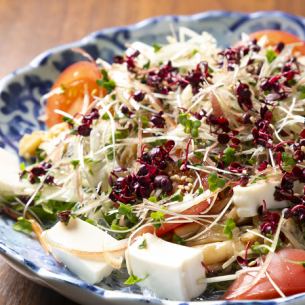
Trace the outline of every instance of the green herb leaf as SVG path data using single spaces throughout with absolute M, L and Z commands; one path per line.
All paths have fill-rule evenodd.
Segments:
M 198 190 L 197 190 L 199 195 L 201 195 L 204 191 L 202 187 L 199 187 Z
M 95 225 L 95 221 L 93 219 L 87 218 L 85 221 L 90 224 L 93 225 Z
M 130 229 L 127 227 L 118 225 L 116 222 L 113 222 L 111 225 L 111 229 L 114 230 L 120 231 L 124 231 Z
M 193 128 L 194 128 L 198 129 L 201 125 L 201 121 L 197 120 L 193 121 Z
M 266 52 L 266 56 L 268 63 L 270 63 L 274 61 L 277 56 L 276 52 L 274 50 L 270 49 L 269 48 Z
M 163 212 L 159 211 L 155 211 L 150 214 L 150 216 L 155 223 L 154 225 L 157 229 L 158 228 L 162 225 L 160 224 L 165 220 L 165 216 Z
M 37 162 L 41 162 L 44 161 L 47 155 L 45 151 L 43 149 L 39 148 L 38 147 L 35 151 L 35 155 Z
M 143 239 L 142 243 L 137 247 L 140 249 L 146 249 L 147 247 L 147 240 L 145 239 Z
M 194 154 L 198 159 L 202 159 L 204 155 L 203 154 L 202 152 L 196 152 L 195 150 Z
M 20 169 L 22 172 L 26 170 L 26 166 L 24 162 L 21 162 L 20 165 Z
M 184 113 L 180 113 L 182 114 L 179 114 L 178 121 L 181 125 L 185 126 L 187 121 L 188 121 L 188 119 L 189 115 Z
M 80 161 L 78 160 L 73 160 L 70 162 L 74 169 L 76 169 L 79 165 Z
M 123 215 L 127 217 L 127 218 L 132 224 L 136 224 L 138 221 L 138 217 L 134 214 L 132 210 L 132 206 L 129 204 L 120 203 L 118 210 L 119 215 Z
M 147 116 L 143 115 L 142 115 L 140 119 L 141 119 L 142 125 L 143 128 L 147 128 L 149 125 L 149 120 Z
M 108 113 L 104 113 L 102 117 L 103 120 L 109 120 L 110 118 Z
M 192 137 L 196 138 L 197 137 L 199 136 L 199 132 L 198 129 L 194 128 L 192 128 L 191 133 Z
M 55 200 L 49 200 L 47 201 L 42 203 L 42 207 L 45 212 L 47 213 L 56 215 L 59 212 L 70 210 L 71 210 L 75 203 L 59 201 Z
M 148 201 L 150 201 L 154 203 L 158 202 L 157 201 L 157 198 L 154 196 L 152 196 L 148 198 Z
M 115 132 L 115 139 L 118 140 L 124 139 L 128 137 L 129 133 L 129 130 L 127 129 L 122 129 L 118 130 L 118 128 Z
M 62 121 L 67 123 L 72 126 L 74 125 L 74 120 L 68 117 L 64 116 L 62 117 Z
M 133 274 L 131 274 L 128 279 L 123 283 L 126 285 L 133 285 L 142 281 L 146 279 L 147 277 L 147 276 L 144 278 L 140 278 Z
M 236 158 L 235 153 L 235 149 L 231 147 L 227 147 L 224 151 L 224 156 L 223 154 L 222 159 L 226 166 L 233 162 Z
M 226 236 L 230 239 L 232 239 L 233 235 L 232 233 L 233 229 L 237 226 L 236 225 L 233 219 L 227 219 L 225 225 L 224 229 L 223 231 Z
M 299 98 L 301 99 L 305 99 L 305 87 L 303 84 L 301 87 L 300 85 L 297 89 L 297 90 L 300 94 Z
M 191 54 L 191 56 L 193 56 L 198 53 L 198 50 L 196 49 L 194 49 Z
M 146 64 L 143 65 L 143 69 L 149 69 L 150 67 L 150 60 L 148 60 Z
M 101 71 L 103 78 L 99 80 L 96 80 L 97 85 L 105 89 L 107 89 L 106 90 L 108 94 L 112 92 L 115 88 L 116 86 L 116 82 L 115 84 L 114 80 L 109 79 L 108 72 L 106 70 L 102 69 Z
M 118 212 L 122 215 L 129 215 L 127 214 L 132 213 L 132 206 L 129 204 L 127 204 L 121 203 L 118 209 Z
M 219 188 L 223 188 L 226 182 L 225 180 L 218 177 L 216 173 L 211 173 L 210 175 L 209 173 L 208 180 L 209 190 L 212 192 L 216 191 Z
M 156 43 L 153 43 L 152 47 L 153 47 L 155 52 L 158 52 L 162 47 L 162 46 Z
M 185 240 L 183 238 L 176 234 L 173 234 L 172 241 L 177 244 L 184 245 L 186 244 Z
M 172 197 L 172 201 L 175 201 L 182 202 L 184 197 L 183 195 L 179 193 L 180 194 L 177 194 Z
M 14 230 L 27 234 L 31 234 L 32 230 L 32 226 L 31 222 L 26 219 L 22 217 L 19 217 L 17 221 L 13 226 Z
M 269 254 L 268 253 L 269 251 L 265 244 L 260 244 L 259 242 L 255 242 L 251 247 L 251 251 L 252 250 L 254 254 L 263 255 Z
M 285 152 L 283 152 L 282 155 L 282 159 L 283 165 L 282 165 L 285 171 L 291 171 L 293 167 L 296 163 L 296 162 L 293 158 L 292 156 Z

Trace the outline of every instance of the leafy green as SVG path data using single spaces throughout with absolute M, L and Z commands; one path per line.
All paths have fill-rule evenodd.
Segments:
M 154 224 L 155 227 L 158 228 L 160 227 L 162 222 L 165 220 L 165 216 L 163 212 L 159 211 L 155 211 L 150 214 L 150 216 L 155 223 Z
M 90 224 L 92 225 L 96 225 L 95 221 L 93 219 L 87 218 L 85 221 Z
M 112 161 L 114 157 L 114 151 L 112 147 L 111 147 L 107 149 L 107 159 L 110 161 Z
M 143 115 L 142 115 L 140 119 L 141 119 L 142 125 L 143 128 L 147 128 L 149 125 L 149 120 L 147 116 Z
M 212 192 L 216 191 L 219 188 L 225 187 L 224 186 L 226 182 L 225 180 L 218 177 L 216 173 L 210 173 L 208 177 L 208 182 L 209 190 Z
M 110 79 L 108 75 L 108 72 L 104 69 L 102 69 L 101 72 L 103 77 L 101 77 L 103 78 L 96 81 L 96 82 L 98 85 L 99 86 L 105 89 L 107 89 L 106 90 L 108 94 L 112 92 L 115 89 L 116 85 L 115 81 Z
M 153 47 L 155 52 L 157 52 L 163 47 L 159 44 L 155 43 L 153 43 L 152 47 Z
M 225 223 L 225 226 L 223 231 L 226 236 L 230 239 L 232 239 L 233 235 L 232 232 L 236 226 L 236 225 L 233 219 L 227 219 Z
M 118 225 L 117 223 L 113 222 L 111 225 L 111 229 L 113 230 L 122 231 L 128 230 L 128 227 Z
M 297 90 L 300 94 L 299 98 L 301 99 L 305 99 L 305 85 L 301 85 L 303 86 L 299 86 L 297 89 Z
M 129 130 L 127 129 L 122 129 L 118 130 L 118 128 L 115 132 L 115 139 L 118 140 L 124 139 L 128 137 L 129 133 Z
M 266 52 L 266 56 L 268 63 L 270 63 L 274 61 L 277 56 L 276 52 L 274 50 L 270 49 L 269 48 Z
M 182 202 L 184 197 L 181 193 L 179 193 L 177 194 L 172 197 L 172 201 L 175 201 Z
M 118 209 L 118 211 L 119 215 L 123 215 L 127 217 L 127 218 L 131 223 L 132 224 L 136 224 L 138 222 L 138 218 L 137 217 L 132 211 L 132 206 L 129 204 L 127 204 L 121 203 Z
M 197 190 L 199 195 L 201 195 L 204 191 L 202 187 L 199 187 L 198 190 Z
M 32 226 L 31 222 L 26 219 L 22 217 L 18 217 L 18 218 L 17 222 L 13 225 L 14 230 L 21 232 L 25 234 L 31 234 L 32 230 Z
M 74 169 L 76 169 L 79 165 L 80 161 L 78 160 L 73 160 L 70 162 Z
M 293 166 L 297 163 L 296 162 L 291 155 L 285 152 L 283 152 L 282 155 L 282 160 L 283 164 L 282 165 L 284 170 L 287 171 L 291 171 Z
M 102 117 L 103 120 L 109 120 L 110 118 L 108 113 L 104 113 Z
M 196 49 L 194 49 L 191 54 L 191 56 L 193 56 L 198 53 L 198 50 Z
M 39 148 L 38 147 L 35 151 L 35 155 L 36 159 L 37 162 L 41 162 L 45 160 L 46 156 L 47 156 L 45 151 L 43 149 Z
M 184 245 L 185 245 L 186 242 L 183 238 L 176 234 L 173 234 L 172 241 L 177 244 Z
M 157 198 L 154 196 L 152 196 L 148 198 L 148 201 L 150 201 L 154 203 L 158 202 L 157 201 Z
M 150 60 L 148 60 L 146 64 L 143 65 L 143 69 L 149 69 L 150 67 Z
M 119 220 L 118 219 L 114 219 L 112 223 L 111 224 L 111 229 L 113 230 L 120 231 L 124 231 L 130 229 L 126 226 L 122 226 L 118 224 L 119 222 Z M 126 238 L 127 232 L 118 233 L 118 232 L 115 234 L 117 239 L 122 239 Z
M 147 240 L 145 239 L 143 239 L 142 243 L 137 247 L 140 249 L 146 249 L 147 247 Z
M 62 121 L 67 123 L 72 126 L 74 125 L 74 120 L 68 117 L 64 116 L 62 117 Z
M 192 120 L 190 119 L 190 115 L 185 113 L 181 113 L 180 115 L 179 113 L 178 121 L 180 124 L 184 126 L 184 132 L 188 134 L 191 134 L 194 138 L 198 137 L 199 133 L 199 128 L 201 125 L 201 121 L 197 120 Z
M 227 147 L 224 151 L 224 153 L 222 157 L 222 161 L 224 162 L 226 166 L 233 162 L 236 158 L 235 153 L 236 152 L 234 148 L 230 147 Z
M 202 159 L 204 155 L 202 154 L 204 153 L 195 151 L 194 154 L 198 159 Z
M 147 276 L 144 278 L 140 278 L 137 276 L 133 274 L 131 274 L 128 279 L 123 283 L 126 285 L 133 285 L 142 281 L 146 279 L 147 277 Z
M 26 166 L 24 162 L 21 162 L 20 165 L 20 169 L 22 172 L 26 170 Z
M 184 113 L 180 113 L 182 114 L 179 114 L 178 121 L 181 125 L 185 126 L 187 121 L 189 117 L 189 115 Z
M 59 212 L 65 211 L 67 210 L 71 210 L 75 203 L 58 201 L 54 200 L 50 200 L 45 202 L 44 202 L 41 204 L 43 209 L 46 213 L 52 214 L 56 214 L 55 215 Z
M 269 251 L 265 244 L 260 244 L 259 242 L 255 242 L 251 247 L 252 252 L 255 254 L 261 255 L 265 255 L 268 254 Z

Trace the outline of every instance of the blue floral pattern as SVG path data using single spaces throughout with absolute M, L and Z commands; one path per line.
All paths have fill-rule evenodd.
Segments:
M 114 55 L 122 53 L 126 44 L 132 41 L 139 40 L 149 43 L 158 42 L 164 42 L 170 31 L 170 24 L 175 27 L 185 26 L 199 32 L 207 31 L 213 34 L 222 46 L 226 46 L 238 40 L 241 33 L 255 31 L 268 28 L 284 30 L 305 38 L 305 24 L 303 19 L 287 14 L 279 12 L 259 12 L 248 15 L 244 14 L 215 11 L 189 16 L 167 16 L 153 18 L 131 26 L 108 29 L 93 33 L 78 42 L 52 49 L 38 56 L 28 66 L 9 75 L 0 81 L 0 147 L 17 152 L 18 142 L 21 136 L 34 130 L 44 128 L 44 124 L 38 119 L 42 109 L 41 98 L 51 87 L 53 81 L 64 68 L 82 58 L 80 54 L 71 49 L 76 48 L 82 48 L 94 58 L 101 57 L 110 62 Z M 121 279 L 126 278 L 126 272 L 117 272 L 98 285 L 89 285 L 83 282 L 45 253 L 36 240 L 12 230 L 12 221 L 0 215 L 0 253 L 18 269 L 28 276 L 49 286 L 60 291 L 67 296 L 82 303 L 99 304 L 101 299 L 111 300 L 112 304 L 141 304 L 145 303 L 156 304 L 181 305 L 198 304 L 199 298 L 193 302 L 173 302 L 141 295 L 139 288 L 123 286 Z M 270 305 L 275 304 L 305 304 L 305 294 L 282 299 L 267 301 L 258 301 L 254 304 Z M 243 302 L 216 301 L 208 304 L 222 305 L 229 304 L 233 305 L 244 304 Z M 86 295 L 86 302 L 82 300 L 81 295 Z

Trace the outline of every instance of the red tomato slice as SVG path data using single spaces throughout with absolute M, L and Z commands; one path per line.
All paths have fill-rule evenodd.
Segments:
M 204 201 L 182 212 L 185 215 L 198 215 L 209 207 L 209 203 L 206 201 Z M 156 235 L 160 237 L 180 226 L 185 225 L 182 223 L 163 223 L 156 231 Z
M 284 44 L 288 44 L 300 42 L 304 43 L 300 46 L 298 46 L 294 47 L 294 53 L 300 52 L 301 54 L 305 55 L 305 44 L 301 39 L 294 35 L 287 32 L 275 30 L 264 30 L 256 32 L 250 34 L 250 38 L 252 39 L 256 39 L 258 40 L 264 36 L 268 37 L 268 45 L 273 46 L 277 45 L 279 42 L 283 42 Z
M 271 278 L 280 289 L 287 296 L 303 292 L 305 292 L 305 267 L 299 264 L 290 261 L 296 261 L 300 262 L 305 260 L 305 251 L 298 249 L 285 249 L 274 254 L 268 267 L 267 271 Z M 248 290 L 243 292 L 242 289 L 240 294 L 235 295 L 237 290 L 244 286 L 245 287 L 253 281 L 257 273 L 256 271 L 250 274 L 248 273 L 243 274 L 233 283 L 224 296 L 225 299 L 232 300 L 259 300 L 275 298 L 279 297 L 279 293 L 275 289 L 266 276 L 262 276 L 258 283 Z
M 62 122 L 62 116 L 55 113 L 54 110 L 59 109 L 64 111 L 72 115 L 74 115 L 81 110 L 83 102 L 84 93 L 87 88 L 91 101 L 92 101 L 91 93 L 95 91 L 97 95 L 103 92 L 102 91 L 97 84 L 96 80 L 101 78 L 101 74 L 95 63 L 84 61 L 80 61 L 66 68 L 60 75 L 52 87 L 52 90 L 62 86 L 65 91 L 61 94 L 56 94 L 52 96 L 47 100 L 46 111 L 46 125 L 50 127 L 58 123 Z

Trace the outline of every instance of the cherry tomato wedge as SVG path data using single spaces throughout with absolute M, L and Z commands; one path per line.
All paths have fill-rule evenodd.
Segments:
M 198 215 L 209 207 L 209 203 L 206 201 L 204 201 L 182 212 L 182 214 L 187 215 Z M 163 223 L 156 231 L 156 235 L 160 237 L 180 226 L 185 225 L 182 223 Z
M 305 55 L 305 43 L 301 39 L 294 35 L 287 32 L 275 30 L 263 30 L 261 31 L 255 32 L 250 34 L 250 38 L 252 39 L 256 39 L 258 40 L 264 36 L 268 37 L 268 45 L 273 46 L 277 45 L 278 43 L 282 42 L 285 44 L 298 43 L 298 42 L 302 43 L 302 45 L 294 47 L 294 53 L 300 52 L 301 54 Z
M 68 67 L 61 73 L 56 81 L 52 86 L 52 90 L 59 87 L 62 87 L 64 91 L 62 94 L 56 94 L 52 96 L 47 100 L 46 109 L 46 125 L 50 127 L 58 123 L 62 122 L 62 116 L 54 112 L 55 109 L 59 109 L 73 115 L 80 111 L 82 107 L 85 90 L 89 93 L 91 103 L 92 99 L 91 94 L 94 90 L 96 96 L 102 92 L 95 80 L 101 79 L 101 74 L 95 63 L 84 61 L 80 61 Z
M 283 293 L 287 296 L 303 292 L 305 292 L 305 269 L 301 262 L 305 261 L 305 251 L 298 249 L 284 249 L 274 254 L 268 267 L 267 271 L 274 283 L 280 288 Z M 255 279 L 257 272 L 250 273 L 252 274 L 246 273 L 241 275 L 232 285 L 225 294 L 224 298 L 231 300 L 251 300 L 255 299 L 258 300 L 275 298 L 279 297 L 279 294 L 266 276 L 262 276 L 256 284 L 248 290 L 244 291 L 239 288 L 246 287 Z M 241 293 L 237 294 L 237 289 L 240 289 Z

